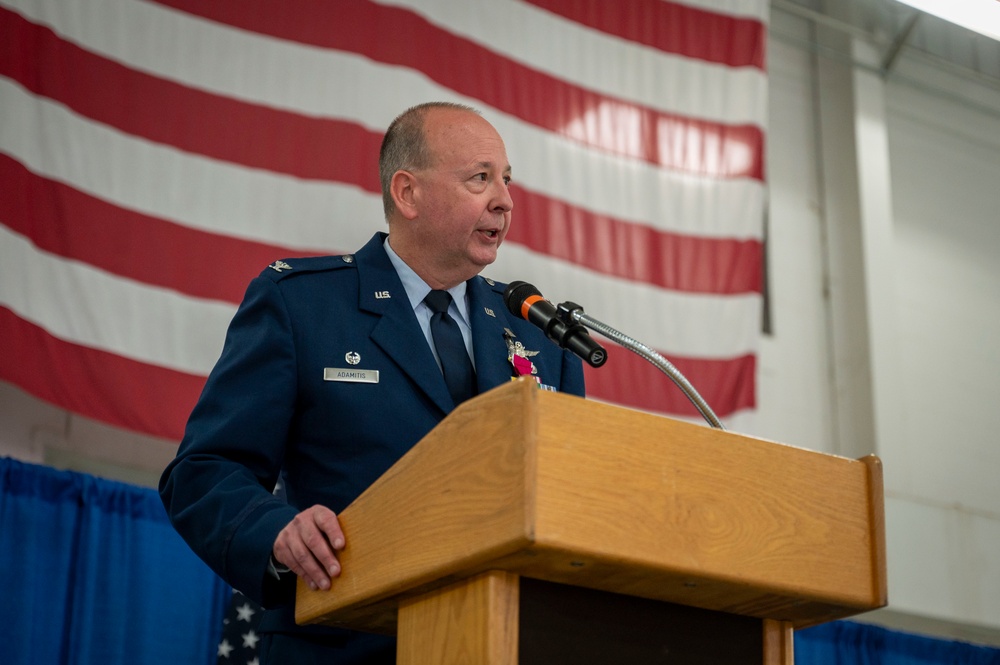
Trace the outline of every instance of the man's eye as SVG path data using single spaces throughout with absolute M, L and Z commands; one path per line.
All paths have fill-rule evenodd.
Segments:
M 504 180 L 505 185 L 509 186 L 511 182 L 511 176 L 504 176 L 503 180 Z

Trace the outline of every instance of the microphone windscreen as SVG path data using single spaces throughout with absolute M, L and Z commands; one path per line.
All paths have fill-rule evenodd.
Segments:
M 515 316 L 519 318 L 523 318 L 522 311 L 522 305 L 525 300 L 531 296 L 535 295 L 539 296 L 541 295 L 537 288 L 530 284 L 522 281 L 514 281 L 509 284 L 504 293 L 504 301 L 510 312 Z

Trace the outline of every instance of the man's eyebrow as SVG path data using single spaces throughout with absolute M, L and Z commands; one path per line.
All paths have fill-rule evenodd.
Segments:
M 474 168 L 491 169 L 495 167 L 495 163 L 488 161 L 481 161 L 474 164 Z M 512 171 L 511 165 L 507 164 L 502 170 L 502 172 L 509 175 Z

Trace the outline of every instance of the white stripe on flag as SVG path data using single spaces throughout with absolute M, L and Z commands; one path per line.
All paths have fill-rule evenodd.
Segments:
M 21 236 L 13 233 L 0 222 L 0 260 L 8 277 L 0 281 L 0 302 L 22 318 L 43 328 L 57 338 L 155 365 L 205 376 L 218 358 L 227 327 L 236 308 L 231 304 L 186 297 L 168 289 L 154 287 L 116 277 L 96 268 L 41 251 Z
M 672 0 L 674 4 L 685 5 L 720 14 L 726 14 L 743 18 L 755 19 L 766 23 L 769 17 L 769 3 L 758 0 Z
M 727 359 L 754 352 L 758 344 L 759 326 L 748 322 L 759 322 L 761 306 L 759 294 L 724 296 L 681 293 L 599 274 L 582 267 L 547 258 L 518 245 L 505 244 L 499 253 L 497 261 L 482 273 L 504 282 L 519 280 L 531 282 L 552 302 L 573 301 L 583 306 L 587 313 L 630 336 L 662 352 L 690 358 Z
M 381 219 L 381 198 L 351 186 L 298 179 L 290 176 L 230 164 L 139 139 L 91 121 L 48 99 L 36 97 L 8 79 L 0 79 L 0 102 L 9 121 L 0 125 L 0 150 L 16 157 L 32 170 L 119 205 L 189 226 L 246 238 L 303 247 L 330 248 L 342 241 L 330 235 L 331 217 L 345 210 L 364 214 L 363 219 Z M 648 165 L 588 150 L 500 114 L 490 119 L 507 140 L 516 179 L 541 193 L 594 211 L 645 224 L 656 229 L 706 237 L 760 238 L 760 220 L 746 210 L 759 210 L 765 193 L 761 182 L 746 180 L 713 180 L 667 172 Z M 85 164 L 69 158 L 73 154 L 85 154 L 91 161 Z
M 136 138 L 88 120 L 44 98 L 36 98 L 6 79 L 0 79 L 0 105 L 14 122 L 0 123 L 0 150 L 17 158 L 33 171 L 123 207 L 197 229 L 279 245 L 321 250 L 360 245 L 372 234 L 357 230 L 356 220 L 382 221 L 381 198 L 352 186 L 312 181 L 233 165 Z M 340 211 L 352 211 L 356 216 L 336 228 L 332 225 Z M 86 164 L 73 157 L 88 156 Z
M 235 305 L 185 296 L 168 289 L 145 285 L 109 274 L 94 267 L 46 253 L 0 224 L 0 256 L 6 273 L 18 279 L 5 279 L 0 287 L 0 301 L 23 318 L 41 326 L 57 337 L 90 347 L 111 351 L 136 360 L 198 374 L 207 374 L 216 358 Z M 728 358 L 750 352 L 756 344 L 754 332 L 735 322 L 755 318 L 760 305 L 758 296 L 728 297 L 695 296 L 673 293 L 596 275 L 583 269 L 543 259 L 517 245 L 504 246 L 500 261 L 485 274 L 504 280 L 528 278 L 554 301 L 575 300 L 589 308 L 587 312 L 660 351 L 685 357 Z M 669 319 L 648 315 L 671 311 Z
M 763 125 L 767 116 L 767 79 L 763 71 L 750 67 L 737 69 L 665 53 L 587 28 L 527 4 L 510 0 L 457 4 L 450 2 L 418 0 L 375 0 L 380 4 L 405 8 L 423 16 L 448 31 L 474 40 L 504 57 L 583 87 L 663 111 L 729 123 Z M 742 103 L 733 105 L 732 99 L 740 99 Z
M 159 5 L 131 0 L 2 0 L 4 4 L 49 27 L 72 42 L 140 70 L 206 90 L 214 90 L 233 97 L 319 116 L 359 117 L 373 130 L 382 131 L 400 109 L 410 104 L 398 100 L 426 99 L 413 94 L 424 78 L 421 74 L 371 62 L 362 56 L 275 39 L 232 28 Z M 766 120 L 766 75 L 755 68 L 733 68 L 665 54 L 587 29 L 527 5 L 510 1 L 502 3 L 468 3 L 466 12 L 458 12 L 454 4 L 394 3 L 429 15 L 448 31 L 470 37 L 502 56 L 591 89 L 667 112 L 739 124 L 763 124 Z M 364 82 L 379 69 L 389 69 L 395 76 L 384 89 L 386 96 L 374 109 L 359 109 L 360 96 L 341 94 L 348 81 Z M 553 43 L 571 44 L 575 58 L 552 48 Z M 541 33 L 535 39 L 526 39 L 525 30 Z M 631 63 L 626 72 L 619 67 L 622 61 Z M 228 66 L 239 62 L 238 70 Z

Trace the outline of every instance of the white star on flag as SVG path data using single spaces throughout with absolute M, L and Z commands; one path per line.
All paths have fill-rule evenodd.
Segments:
M 220 657 L 229 658 L 230 653 L 234 647 L 229 644 L 228 640 L 224 640 L 218 645 L 218 649 L 217 656 Z
M 249 603 L 245 603 L 237 609 L 238 620 L 250 622 L 252 617 L 255 613 L 255 612 Z
M 243 639 L 243 647 L 248 648 L 255 649 L 258 641 L 260 639 L 252 629 L 250 632 L 242 635 Z

